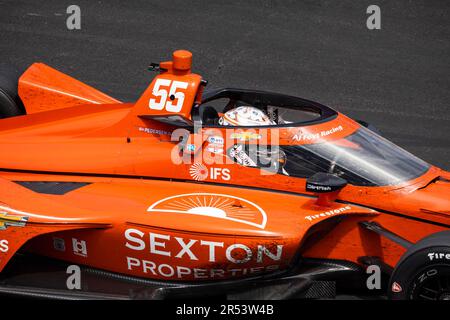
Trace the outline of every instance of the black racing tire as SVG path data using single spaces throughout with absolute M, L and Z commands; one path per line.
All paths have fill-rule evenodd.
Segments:
M 4 118 L 16 116 L 25 114 L 25 109 L 23 104 L 18 94 L 18 81 L 20 76 L 20 72 L 15 68 L 9 65 L 5 64 L 0 64 L 0 118 Z
M 443 231 L 431 235 L 421 240 L 408 249 L 397 264 L 391 276 L 388 289 L 388 295 L 390 299 L 397 300 L 450 300 L 450 231 Z

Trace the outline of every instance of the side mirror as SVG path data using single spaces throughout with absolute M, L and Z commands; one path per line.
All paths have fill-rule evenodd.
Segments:
M 337 176 L 333 174 L 327 173 L 319 172 L 314 174 L 314 175 L 307 179 L 306 186 L 306 190 L 311 192 L 320 193 L 324 193 L 337 191 L 341 189 L 347 185 L 347 181 L 344 179 Z
M 306 180 L 306 191 L 313 192 L 318 194 L 317 204 L 323 206 L 330 206 L 331 204 L 336 198 L 340 190 L 347 185 L 347 181 L 344 179 L 333 174 L 321 172 L 315 173 L 315 174 Z

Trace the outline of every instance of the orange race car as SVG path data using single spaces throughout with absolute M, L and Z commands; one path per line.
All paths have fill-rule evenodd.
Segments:
M 201 76 L 191 72 L 192 54 L 186 50 L 174 51 L 172 60 L 150 65 L 158 73 L 136 103 L 123 103 L 41 63 L 32 64 L 21 76 L 4 69 L 0 75 L 0 175 L 0 292 L 55 297 L 124 297 L 118 288 L 128 288 L 125 296 L 153 298 L 221 294 L 248 298 L 257 292 L 262 297 L 331 297 L 342 292 L 372 293 L 384 291 L 392 299 L 450 299 L 450 174 L 421 160 L 383 138 L 367 123 L 353 120 L 330 108 L 302 98 L 267 92 L 237 89 L 203 90 L 207 83 Z M 81 266 L 82 284 L 90 292 L 67 290 L 65 276 L 47 282 L 56 266 Z M 97 279 L 104 279 L 108 285 L 98 284 Z

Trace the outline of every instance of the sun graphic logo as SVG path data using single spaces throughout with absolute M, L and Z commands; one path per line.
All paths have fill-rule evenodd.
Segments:
M 229 220 L 253 226 L 259 228 L 264 229 L 267 222 L 267 215 L 263 209 L 257 205 L 245 199 L 229 195 L 209 193 L 192 193 L 190 194 L 184 194 L 168 197 L 158 201 L 153 204 L 148 208 L 148 212 L 185 214 L 206 216 L 219 219 Z
M 191 165 L 189 172 L 192 178 L 198 181 L 205 180 L 207 177 L 208 179 L 208 170 L 204 164 L 198 163 L 194 163 L 196 164 Z

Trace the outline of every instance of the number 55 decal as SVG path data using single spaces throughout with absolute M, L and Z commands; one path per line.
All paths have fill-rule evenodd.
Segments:
M 160 97 L 159 102 L 155 99 L 151 98 L 149 101 L 149 108 L 155 110 L 161 110 L 165 109 L 170 112 L 180 112 L 182 108 L 185 96 L 184 92 L 177 92 L 178 89 L 187 89 L 189 83 L 185 82 L 168 80 L 169 79 L 157 79 L 153 88 L 152 94 L 156 97 Z M 173 100 L 177 99 L 177 103 L 172 105 L 172 101 L 167 101 L 167 97 L 175 97 L 169 100 Z M 169 87 L 169 91 L 165 88 L 160 87 Z

